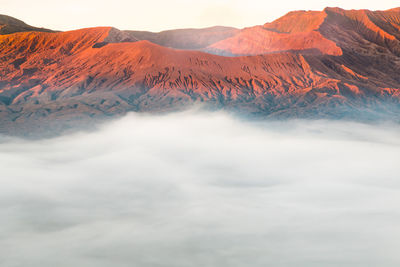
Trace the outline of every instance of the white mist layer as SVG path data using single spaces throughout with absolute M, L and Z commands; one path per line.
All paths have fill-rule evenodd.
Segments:
M 129 115 L 120 120 L 105 125 L 95 132 L 77 134 L 39 141 L 25 141 L 7 138 L 0 139 L 0 219 L 0 265 L 4 267 L 13 266 L 47 267 L 94 266 L 150 266 L 187 267 L 210 266 L 251 267 L 272 266 L 277 267 L 364 266 L 400 266 L 400 226 L 400 127 L 396 125 L 368 125 L 344 122 L 314 121 L 264 122 L 260 123 L 239 121 L 223 113 L 193 113 L 189 112 L 162 116 Z

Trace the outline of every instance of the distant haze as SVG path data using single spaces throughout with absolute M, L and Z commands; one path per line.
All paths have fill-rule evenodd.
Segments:
M 105 125 L 92 133 L 80 133 L 41 141 L 26 141 L 0 136 L 0 248 L 0 266 L 5 267 L 60 267 L 81 266 L 90 267 L 129 266 L 152 267 L 223 267 L 308 267 L 335 266 L 346 267 L 400 267 L 400 193 L 399 166 L 400 150 L 400 125 L 383 124 L 373 125 L 335 121 L 245 122 L 222 113 L 197 113 L 187 112 L 160 116 L 151 116 L 130 114 L 124 118 Z
M 308 0 L 304 1 L 284 0 L 277 2 L 261 0 L 250 0 L 246 1 L 236 0 L 204 0 L 200 1 L 172 0 L 168 1 L 160 0 L 149 0 L 145 1 L 131 0 L 115 0 L 111 1 L 97 0 L 0 0 L 0 13 L 16 17 L 32 25 L 60 30 L 68 30 L 86 27 L 101 26 L 112 26 L 122 29 L 159 31 L 168 29 L 185 28 L 199 28 L 216 25 L 231 26 L 241 28 L 248 26 L 263 24 L 279 17 L 290 11 L 297 10 L 321 10 L 327 6 L 336 6 L 347 9 L 361 9 L 382 10 L 396 7 L 398 1 L 389 0 L 373 1 L 356 0 L 352 1 L 342 0 Z

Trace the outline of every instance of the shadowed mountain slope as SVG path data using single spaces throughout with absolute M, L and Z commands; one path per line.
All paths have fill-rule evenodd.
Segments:
M 51 30 L 43 28 L 31 27 L 33 26 L 28 25 L 22 21 L 6 15 L 1 15 L 0 13 L 0 35 L 8 34 L 18 32 L 36 31 L 41 32 L 51 32 Z

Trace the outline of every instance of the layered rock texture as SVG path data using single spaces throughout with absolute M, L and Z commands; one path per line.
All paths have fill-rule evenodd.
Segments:
M 20 131 L 27 133 L 50 125 L 58 130 L 131 111 L 160 112 L 180 109 L 199 104 L 208 108 L 221 108 L 259 117 L 288 118 L 338 118 L 361 119 L 400 118 L 400 8 L 383 11 L 353 10 L 344 10 L 337 8 L 327 8 L 322 11 L 294 11 L 273 22 L 240 30 L 224 27 L 179 30 L 156 33 L 132 31 L 122 31 L 109 27 L 90 28 L 66 32 L 50 32 L 44 29 L 33 28 L 10 17 L 0 16 L 0 132 L 9 133 Z

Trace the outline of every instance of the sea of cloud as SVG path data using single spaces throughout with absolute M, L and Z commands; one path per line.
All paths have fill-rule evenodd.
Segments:
M 6 137 L 0 137 L 0 266 L 5 267 L 68 267 L 72 266 L 121 267 L 125 266 L 156 267 L 259 267 L 263 266 L 284 267 L 337 267 L 400 266 L 400 126 L 388 124 L 372 125 L 339 121 L 245 121 L 221 112 L 209 113 L 185 112 L 158 116 L 130 114 L 121 119 L 102 125 L 97 131 L 77 133 L 44 140 L 23 140 Z

